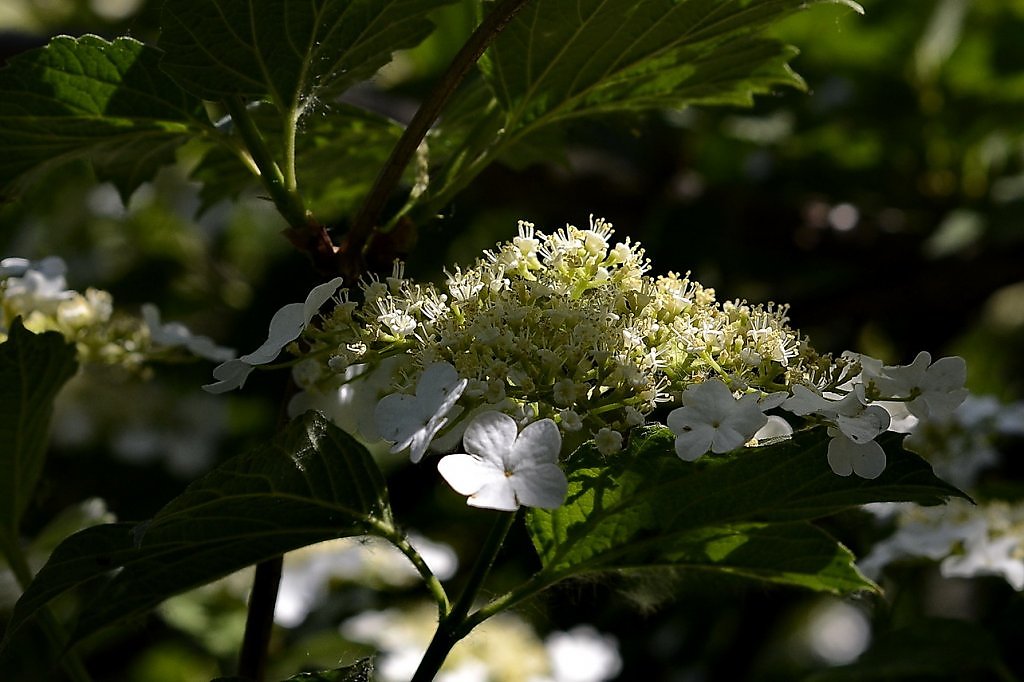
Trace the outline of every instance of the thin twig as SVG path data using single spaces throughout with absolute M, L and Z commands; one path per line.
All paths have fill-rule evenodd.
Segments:
M 416 150 L 462 80 L 492 42 L 528 0 L 504 0 L 485 17 L 454 58 L 446 71 L 409 123 L 377 177 L 374 184 L 354 219 L 350 230 L 346 235 L 342 249 L 351 259 L 360 259 L 364 248 L 377 224 L 385 203 L 397 184 Z

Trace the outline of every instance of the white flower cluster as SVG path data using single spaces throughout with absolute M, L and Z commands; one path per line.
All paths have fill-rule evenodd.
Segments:
M 521 221 L 517 238 L 486 251 L 471 269 L 454 268 L 442 287 L 407 280 L 400 262 L 385 281 L 373 277 L 361 283 L 362 303 L 351 300 L 337 279 L 316 288 L 306 302 L 274 316 L 268 341 L 253 353 L 218 367 L 210 391 L 239 387 L 254 365 L 272 360 L 285 345 L 299 358 L 292 373 L 302 392 L 292 401 L 291 414 L 318 408 L 348 430 L 371 440 L 384 439 L 418 463 L 429 449 L 451 452 L 463 440 L 465 450 L 440 460 L 444 478 L 473 505 L 510 510 L 522 505 L 557 508 L 564 499 L 566 484 L 557 459 L 589 438 L 604 456 L 621 450 L 627 430 L 646 422 L 659 404 L 677 403 L 666 422 L 676 434 L 676 453 L 685 461 L 791 435 L 792 425 L 771 410 L 781 409 L 801 418 L 800 423 L 829 425 L 828 462 L 837 474 L 876 478 L 885 467 L 885 454 L 874 438 L 892 426 L 891 414 L 943 414 L 963 400 L 964 364 L 961 358 L 944 358 L 933 364 L 924 352 L 909 367 L 885 366 L 877 360 L 851 354 L 837 359 L 817 354 L 788 323 L 786 306 L 717 302 L 714 291 L 679 275 L 648 276 L 649 263 L 638 243 L 612 241 L 612 226 L 598 218 L 585 230 L 569 225 L 548 235 Z M 334 307 L 317 318 L 316 310 L 333 298 Z
M 891 562 L 907 558 L 925 558 L 940 561 L 939 568 L 944 577 L 974 577 L 980 575 L 1000 575 L 1018 591 L 1024 590 L 1024 503 L 993 501 L 976 505 L 964 500 L 956 499 L 941 507 L 922 507 L 910 504 L 899 507 L 896 533 L 876 545 L 858 565 L 868 577 L 877 577 L 883 568 Z
M 881 517 L 895 519 L 896 531 L 875 546 L 859 565 L 870 577 L 877 577 L 889 563 L 909 558 L 922 558 L 938 561 L 941 573 L 948 577 L 973 577 L 977 575 L 1000 575 L 1018 591 L 1024 590 L 1024 502 L 983 498 L 972 490 L 981 472 L 999 463 L 1001 456 L 998 446 L 1002 439 L 1024 436 L 1024 402 L 1005 404 L 990 396 L 970 396 L 949 415 L 934 412 L 914 418 L 903 445 L 927 458 L 940 477 L 972 493 L 977 504 L 955 499 L 942 507 L 921 507 L 910 503 L 869 505 L 868 509 Z
M 197 356 L 215 360 L 224 360 L 233 355 L 233 351 L 216 346 L 209 338 L 193 335 L 180 323 L 162 324 L 156 307 L 148 303 L 143 309 L 143 320 L 114 312 L 112 297 L 108 292 L 91 288 L 82 293 L 67 288 L 65 263 L 60 257 L 50 256 L 38 261 L 32 261 L 22 258 L 6 258 L 0 261 L 0 340 L 4 339 L 15 318 L 20 317 L 27 330 L 37 333 L 54 330 L 76 345 L 80 361 L 136 368 L 170 349 L 180 347 Z

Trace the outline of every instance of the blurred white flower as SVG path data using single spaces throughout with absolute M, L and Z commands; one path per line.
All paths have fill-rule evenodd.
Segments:
M 447 423 L 449 414 L 462 394 L 468 381 L 459 377 L 454 367 L 446 362 L 437 362 L 425 368 L 418 381 L 414 395 L 395 393 L 384 397 L 377 403 L 374 414 L 375 428 L 382 438 L 394 443 L 391 452 L 396 453 L 409 448 L 411 461 L 415 463 L 421 460 L 432 440 Z
M 618 642 L 614 636 L 600 633 L 592 625 L 578 625 L 570 630 L 553 632 L 546 638 L 545 645 L 551 662 L 552 674 L 551 678 L 536 678 L 530 682 L 602 682 L 616 677 L 622 669 L 622 661 L 618 649 Z
M 311 290 L 304 303 L 293 303 L 285 305 L 275 313 L 270 322 L 267 340 L 256 350 L 237 359 L 228 361 L 214 369 L 214 376 L 218 381 L 203 386 L 204 390 L 216 394 L 242 387 L 248 376 L 256 365 L 268 363 L 275 359 L 284 347 L 299 337 L 317 313 L 322 305 L 336 293 L 343 283 L 343 279 L 339 277 L 315 287 Z
M 51 313 L 59 302 L 72 298 L 76 292 L 67 289 L 65 274 L 67 269 L 64 261 L 58 256 L 49 256 L 37 261 L 31 261 L 21 258 L 6 258 L 0 261 L 0 280 L 4 280 L 3 298 L 23 310 L 38 310 Z
M 195 355 L 215 361 L 225 361 L 234 357 L 234 350 L 229 348 L 217 346 L 210 338 L 194 334 L 183 324 L 178 322 L 162 323 L 159 309 L 153 304 L 147 303 L 142 306 L 143 319 L 149 331 L 150 338 L 156 346 L 175 347 L 182 346 Z
M 684 391 L 681 398 L 682 406 L 671 411 L 667 418 L 667 426 L 676 434 L 675 449 L 678 456 L 685 461 L 694 461 L 709 451 L 720 453 L 728 452 L 744 445 L 768 421 L 758 404 L 758 394 L 748 394 L 737 400 L 725 384 L 716 378 L 690 387 Z
M 964 540 L 964 553 L 960 555 L 955 554 L 947 557 L 940 563 L 940 571 L 944 577 L 972 577 L 980 575 L 1001 575 L 1016 591 L 1024 590 L 1024 558 L 1018 548 L 1022 546 L 1021 536 L 1008 535 L 992 538 L 987 527 L 974 526 L 972 531 Z
M 452 488 L 461 494 L 469 496 L 467 503 L 472 506 L 511 511 L 522 505 L 544 508 L 557 508 L 564 501 L 567 490 L 567 479 L 557 463 L 561 445 L 561 436 L 557 425 L 550 419 L 539 420 L 528 425 L 519 433 L 515 419 L 503 413 L 488 411 L 476 417 L 467 427 L 463 441 L 468 454 L 460 453 L 445 456 L 438 464 L 439 471 Z

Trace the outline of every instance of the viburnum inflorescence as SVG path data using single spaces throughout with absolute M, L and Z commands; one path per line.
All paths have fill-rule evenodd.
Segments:
M 511 416 L 520 427 L 549 420 L 561 436 L 563 455 L 590 438 L 601 453 L 610 456 L 622 448 L 627 430 L 646 422 L 660 404 L 680 405 L 666 417 L 680 457 L 691 462 L 709 451 L 718 453 L 791 433 L 789 423 L 765 412 L 780 409 L 801 417 L 800 422 L 830 426 L 829 465 L 840 475 L 878 476 L 885 467 L 885 453 L 873 439 L 890 427 L 893 405 L 938 412 L 951 409 L 963 399 L 964 367 L 960 358 L 944 358 L 931 365 L 927 353 L 909 367 L 885 366 L 879 361 L 850 353 L 837 357 L 818 354 L 788 322 L 788 306 L 716 300 L 715 291 L 675 272 L 653 277 L 642 247 L 628 239 L 613 243 L 611 224 L 593 218 L 588 229 L 569 226 L 548 234 L 521 220 L 516 238 L 485 251 L 471 268 L 454 267 L 441 286 L 409 280 L 397 260 L 391 277 L 364 279 L 359 303 L 343 288 L 333 297 L 334 307 L 315 320 L 306 318 L 302 336 L 288 348 L 298 359 L 292 372 L 302 391 L 292 403 L 293 413 L 313 408 L 338 417 L 351 430 L 392 441 L 395 451 L 409 449 L 417 462 L 428 448 L 452 452 L 473 420 L 496 412 Z M 376 405 L 370 417 L 366 404 Z

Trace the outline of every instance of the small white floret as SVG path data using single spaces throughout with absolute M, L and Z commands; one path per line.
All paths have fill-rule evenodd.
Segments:
M 454 367 L 446 362 L 437 362 L 425 368 L 417 384 L 415 395 L 397 393 L 386 396 L 378 402 L 374 412 L 374 421 L 380 437 L 395 443 L 390 452 L 397 453 L 409 447 L 411 462 L 419 462 L 434 438 L 447 423 L 449 414 L 464 391 L 468 381 L 459 377 Z

